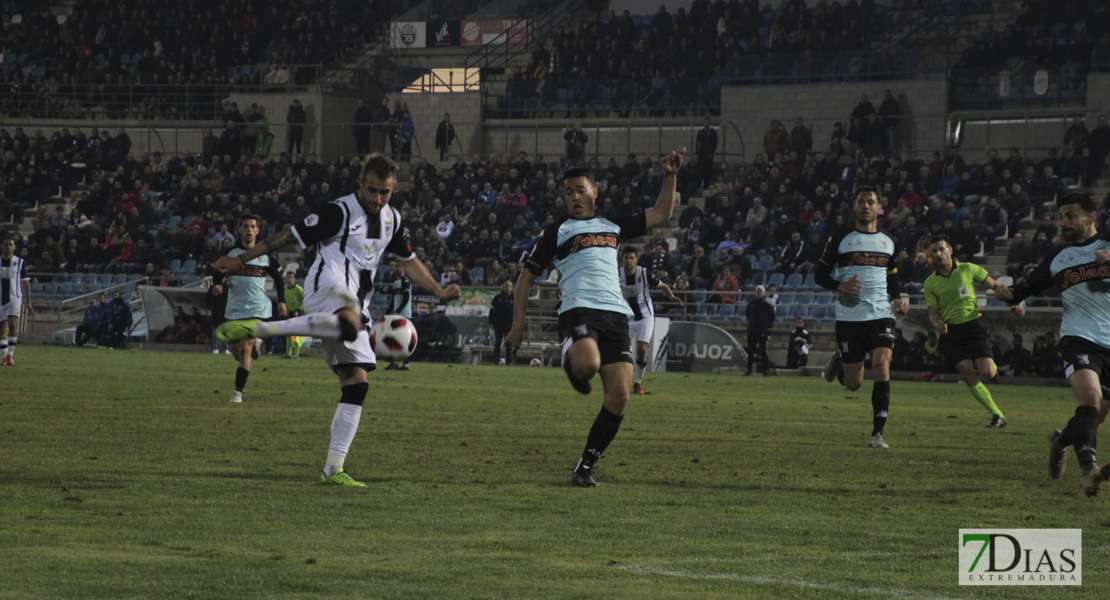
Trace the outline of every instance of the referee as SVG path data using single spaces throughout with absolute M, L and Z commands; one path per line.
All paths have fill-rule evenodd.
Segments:
M 924 295 L 931 322 L 940 334 L 939 344 L 941 352 L 947 361 L 953 364 L 964 380 L 971 395 L 991 413 L 992 418 L 987 427 L 996 429 L 1007 426 L 1007 419 L 995 404 L 989 391 L 977 377 L 976 370 L 987 380 L 993 381 L 997 375 L 987 328 L 982 322 L 975 291 L 975 284 L 985 285 L 995 290 L 1006 287 L 990 277 L 985 269 L 975 264 L 955 261 L 951 241 L 947 235 L 936 235 L 930 239 L 929 249 L 937 270 L 924 281 Z

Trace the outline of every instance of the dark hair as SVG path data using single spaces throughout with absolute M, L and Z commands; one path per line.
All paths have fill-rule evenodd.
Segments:
M 952 244 L 949 236 L 943 234 L 939 234 L 931 237 L 929 243 L 930 246 L 939 242 L 945 242 L 951 249 Z
M 387 179 L 391 177 L 395 178 L 398 170 L 397 164 L 390 158 L 378 152 L 370 154 L 366 159 L 366 163 L 363 166 L 363 175 L 371 171 L 379 178 L 383 180 Z
M 239 218 L 237 224 L 237 228 L 242 225 L 243 222 L 247 220 L 254 220 L 260 225 L 264 222 L 258 215 L 248 212 L 244 212 Z
M 1095 212 L 1097 208 L 1094 198 L 1088 194 L 1079 192 L 1074 192 L 1066 195 L 1062 200 L 1058 200 L 1057 205 L 1061 207 L 1068 204 L 1078 204 L 1083 212 Z
M 879 191 L 877 187 L 866 185 L 862 185 L 858 187 L 856 194 L 856 200 L 858 201 L 862 194 L 867 193 L 874 193 L 878 199 L 879 195 Z
M 585 167 L 575 167 L 566 170 L 564 173 L 563 180 L 565 182 L 570 179 L 585 177 L 592 187 L 597 187 L 593 176 L 590 170 Z
M 625 255 L 634 254 L 638 254 L 637 248 L 632 245 L 626 245 L 623 249 L 622 254 Z

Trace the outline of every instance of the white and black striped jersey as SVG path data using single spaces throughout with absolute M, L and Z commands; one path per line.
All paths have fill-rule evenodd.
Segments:
M 633 314 L 632 320 L 638 321 L 646 317 L 654 317 L 653 303 L 650 297 L 650 288 L 659 285 L 660 281 L 648 272 L 646 268 L 636 265 L 632 281 L 628 281 L 627 271 L 622 267 L 618 268 L 622 292 Z
M 14 300 L 23 300 L 23 290 L 22 281 L 29 281 L 26 270 L 26 261 L 19 257 L 14 255 L 10 258 L 0 258 L 0 305 L 6 305 Z
M 315 245 L 316 257 L 307 274 L 304 286 L 306 297 L 336 286 L 346 287 L 358 300 L 365 318 L 369 318 L 369 305 L 373 292 L 373 283 L 379 263 L 387 252 L 392 252 L 399 260 L 408 261 L 415 258 L 399 212 L 391 206 L 384 207 L 378 216 L 368 215 L 354 193 L 334 200 L 317 213 L 310 214 L 304 220 L 293 225 L 292 233 L 304 249 Z

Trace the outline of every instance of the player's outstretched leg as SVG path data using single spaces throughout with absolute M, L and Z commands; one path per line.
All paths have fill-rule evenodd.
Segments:
M 261 337 L 284 336 L 288 335 L 311 336 L 321 338 L 345 341 L 354 341 L 358 335 L 358 329 L 349 321 L 335 314 L 312 314 L 280 321 L 266 322 L 255 322 L 252 326 L 254 335 Z

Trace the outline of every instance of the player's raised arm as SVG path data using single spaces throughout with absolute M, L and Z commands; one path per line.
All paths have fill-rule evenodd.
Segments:
M 251 260 L 293 243 L 295 239 L 291 229 L 285 229 L 276 233 L 235 257 L 223 256 L 213 264 L 213 268 L 222 273 L 229 273 L 241 267 Z
M 646 213 L 646 229 L 651 229 L 668 221 L 673 215 L 677 183 L 677 174 L 682 164 L 686 148 L 684 147 L 679 151 L 672 151 L 659 162 L 664 173 L 662 187 L 654 207 Z

